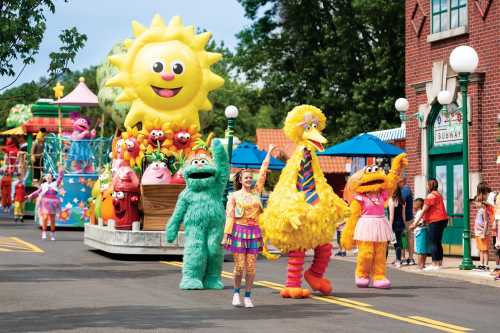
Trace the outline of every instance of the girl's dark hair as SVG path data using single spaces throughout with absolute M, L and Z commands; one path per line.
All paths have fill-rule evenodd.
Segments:
M 243 173 L 248 172 L 253 172 L 248 169 L 242 169 L 237 172 L 234 177 L 233 184 L 234 191 L 237 191 L 241 189 L 242 188 L 242 184 L 241 180 Z
M 416 198 L 414 201 L 417 203 L 419 203 L 421 205 L 425 204 L 424 203 L 424 199 L 420 198 Z
M 438 189 L 438 181 L 436 179 L 432 178 L 427 181 L 428 188 L 429 188 L 431 192 L 433 191 L 437 191 Z
M 404 200 L 402 194 L 401 187 L 399 186 L 397 186 L 396 190 L 394 192 L 392 197 L 398 201 L 398 203 L 403 204 L 404 202 Z
M 484 182 L 480 182 L 477 186 L 477 193 L 480 194 L 486 195 L 491 192 L 491 188 L 487 185 L 487 183 L 483 181 Z

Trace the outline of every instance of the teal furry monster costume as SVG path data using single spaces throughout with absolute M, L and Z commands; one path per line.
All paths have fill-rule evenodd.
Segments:
M 213 154 L 213 161 L 207 153 L 201 154 L 197 153 L 188 161 L 188 165 L 184 167 L 183 175 L 187 185 L 179 196 L 175 209 L 166 229 L 166 237 L 168 242 L 172 242 L 176 239 L 180 224 L 184 224 L 185 240 L 183 266 L 183 275 L 180 284 L 180 289 L 224 289 L 221 280 L 221 274 L 223 259 L 223 251 L 221 243 L 225 221 L 225 210 L 223 204 L 223 193 L 229 178 L 229 166 L 227 154 L 220 142 L 215 141 L 212 148 Z

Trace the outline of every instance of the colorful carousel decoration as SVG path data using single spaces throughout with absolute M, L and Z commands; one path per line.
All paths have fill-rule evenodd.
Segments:
M 96 129 L 91 128 L 91 121 L 78 113 L 71 114 L 72 132 L 63 132 L 61 112 L 59 111 L 59 129 L 58 134 L 51 133 L 46 136 L 43 157 L 44 172 L 57 175 L 58 165 L 63 166 L 64 172 L 61 190 L 59 192 L 61 203 L 61 211 L 56 218 L 56 225 L 64 227 L 82 227 L 90 221 L 89 202 L 94 184 L 98 177 L 98 173 L 102 166 L 109 162 L 109 157 L 112 139 L 103 136 L 103 119 L 100 124 L 101 130 L 100 136 L 96 138 Z M 54 89 L 57 100 L 54 104 L 58 106 L 59 110 L 63 106 L 93 107 L 98 105 L 97 96 L 86 86 L 84 78 L 80 78 L 80 82 L 73 91 L 62 98 L 63 85 L 58 84 Z M 36 224 L 40 217 L 35 216 Z

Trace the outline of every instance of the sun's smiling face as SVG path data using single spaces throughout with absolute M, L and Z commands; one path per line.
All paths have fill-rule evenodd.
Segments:
M 119 73 L 106 82 L 106 86 L 123 88 L 123 93 L 116 99 L 117 103 L 127 102 L 132 104 L 125 120 L 125 127 L 133 127 L 140 123 L 148 125 L 157 121 L 179 123 L 187 119 L 189 124 L 200 128 L 198 111 L 209 111 L 213 107 L 208 98 L 208 93 L 222 85 L 224 80 L 210 70 L 210 66 L 218 62 L 222 58 L 222 54 L 204 51 L 211 35 L 208 31 L 197 35 L 194 26 L 184 26 L 180 17 L 173 17 L 167 26 L 159 15 L 155 15 L 149 29 L 134 20 L 132 27 L 135 38 L 124 41 L 127 52 L 123 54 L 110 56 L 109 61 L 118 68 Z
M 184 44 L 176 40 L 163 43 L 147 45 L 140 50 L 134 62 L 131 78 L 134 83 L 137 94 L 144 102 L 154 108 L 161 109 L 176 109 L 184 106 L 191 102 L 199 91 L 203 80 L 202 70 L 196 58 L 196 54 L 188 47 Z

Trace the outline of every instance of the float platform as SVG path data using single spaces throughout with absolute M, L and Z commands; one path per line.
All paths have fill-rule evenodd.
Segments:
M 90 224 L 86 224 L 84 234 L 84 244 L 94 249 L 100 250 L 108 253 L 117 254 L 148 255 L 182 255 L 184 244 L 184 232 L 180 231 L 176 240 L 174 243 L 167 243 L 165 237 L 165 231 L 143 231 L 117 230 L 107 226 L 94 225 Z

